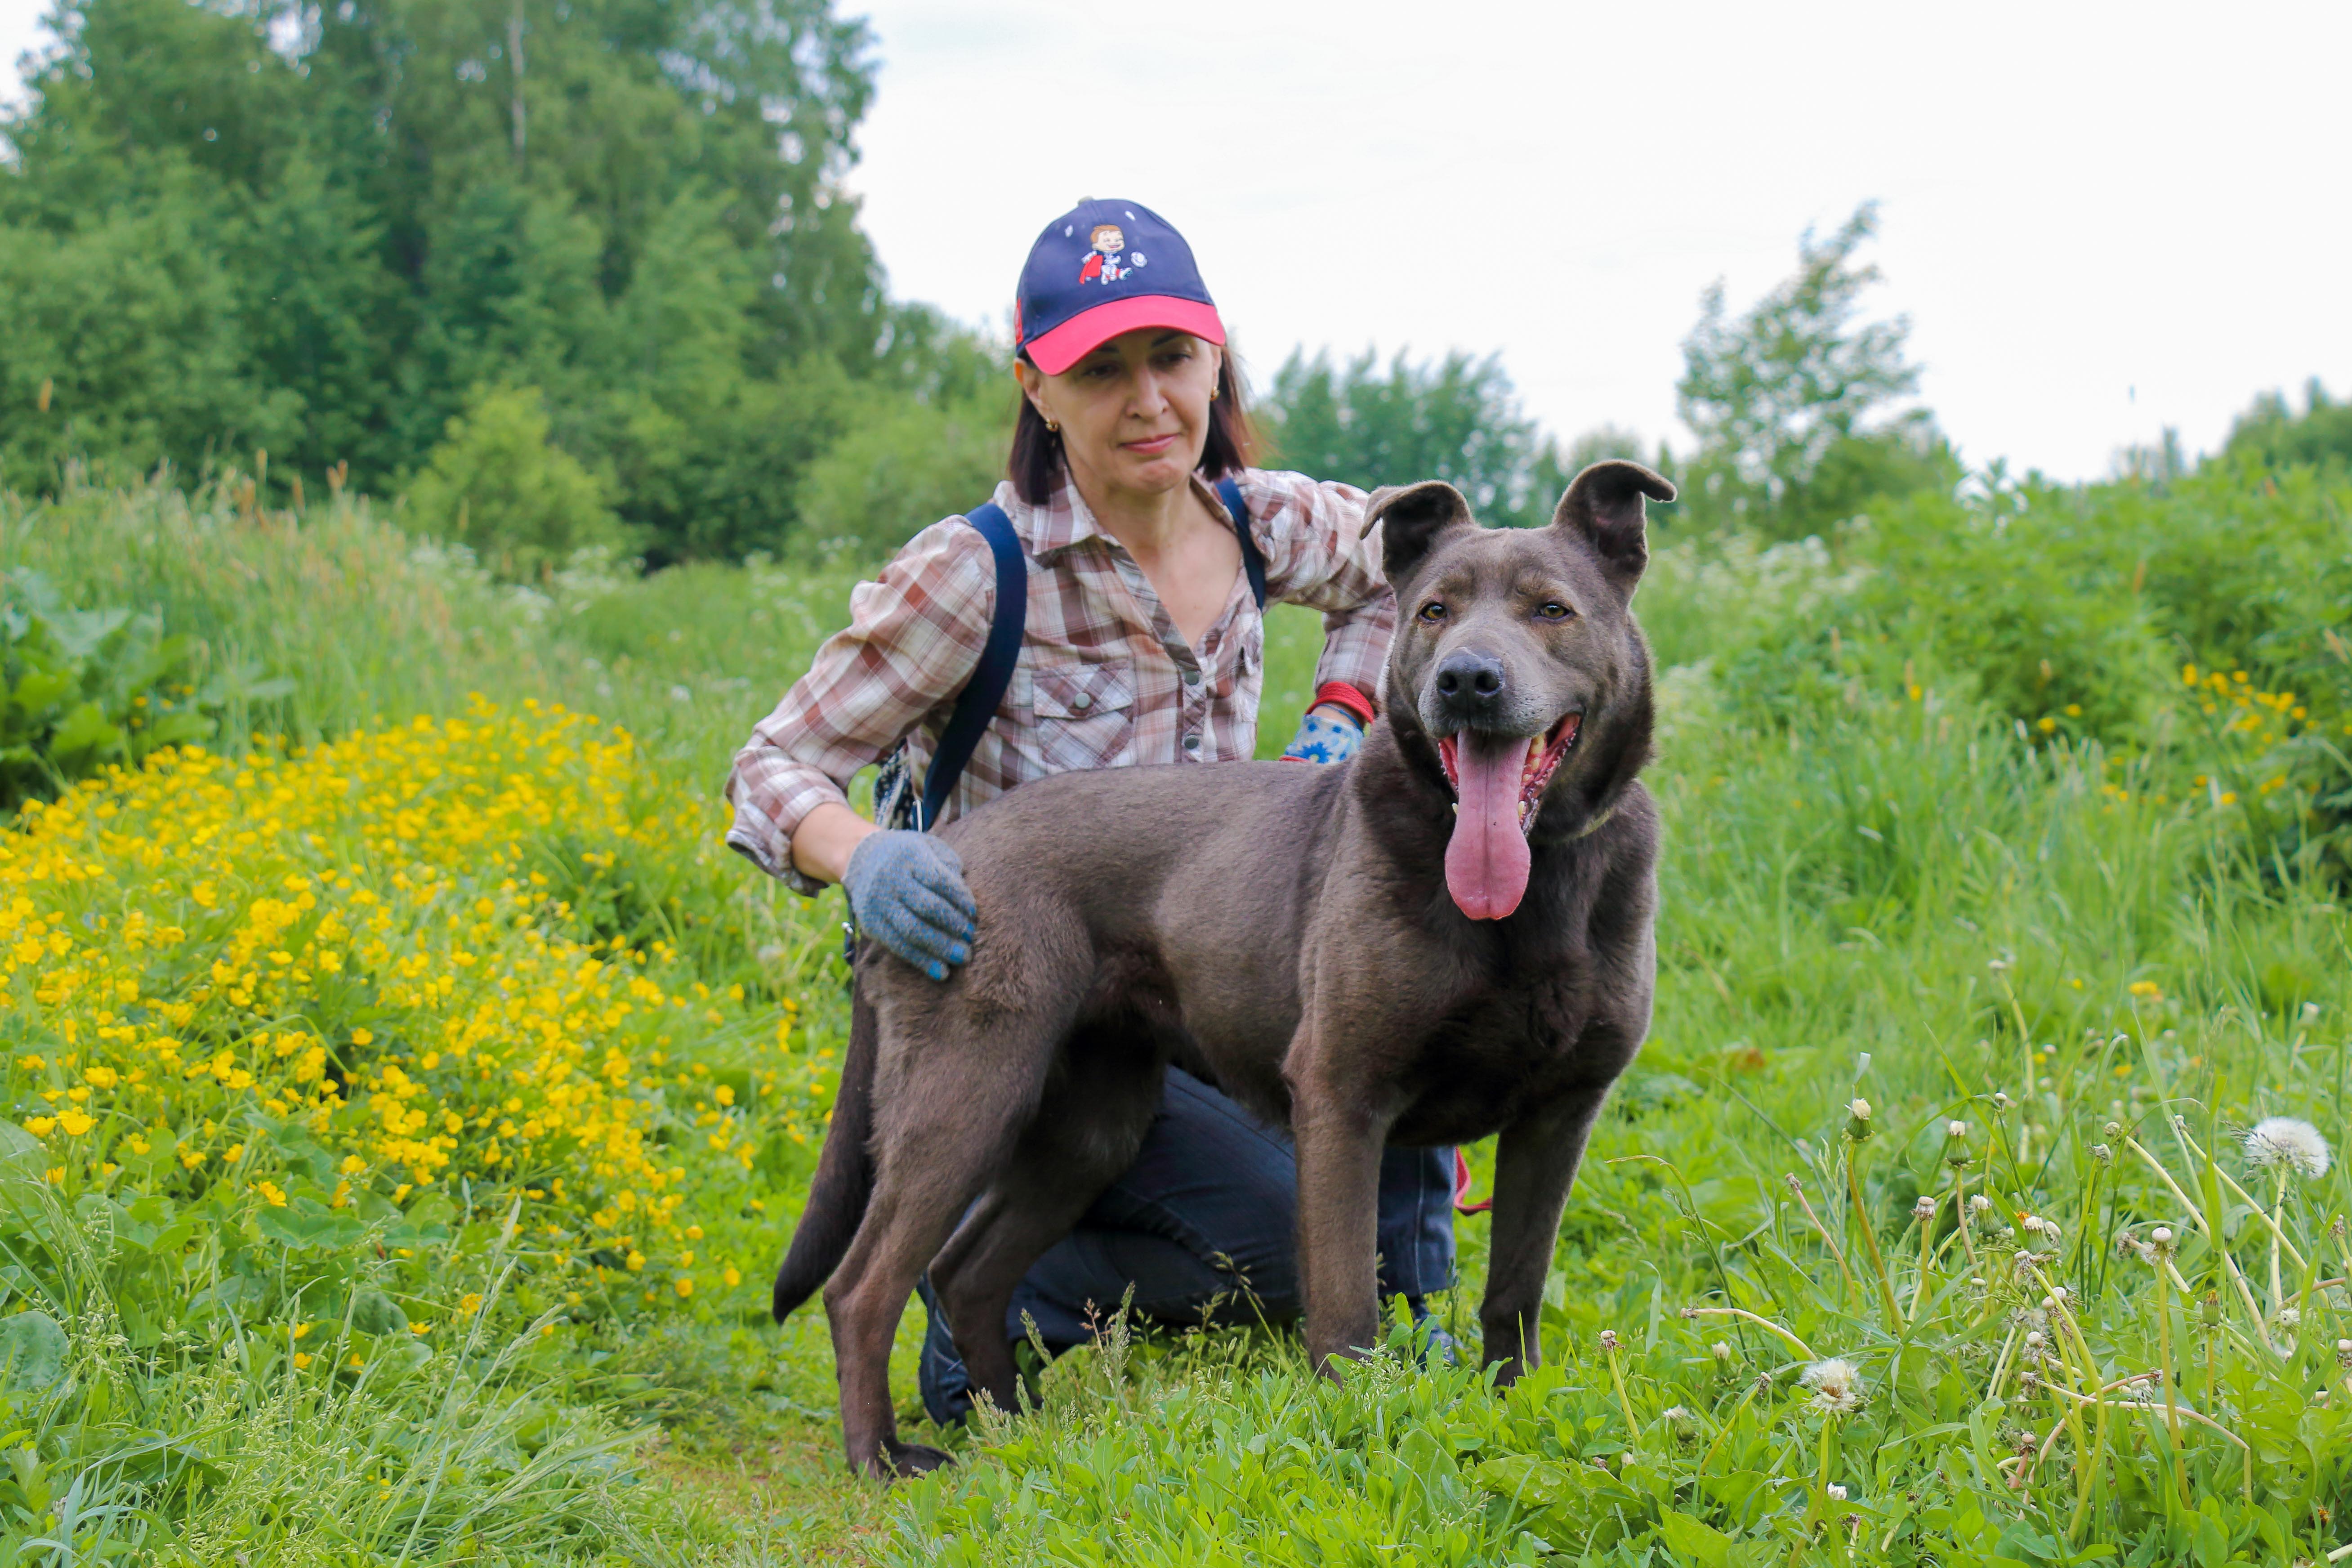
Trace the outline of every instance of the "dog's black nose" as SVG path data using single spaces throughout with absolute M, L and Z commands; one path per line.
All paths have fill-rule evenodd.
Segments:
M 1507 687 L 1503 664 L 1493 657 L 1465 649 L 1453 652 L 1441 662 L 1434 679 L 1442 710 L 1465 727 L 1482 727 L 1496 715 Z

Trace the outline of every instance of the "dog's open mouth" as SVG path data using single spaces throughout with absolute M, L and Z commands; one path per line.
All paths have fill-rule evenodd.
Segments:
M 1441 762 L 1456 797 L 1455 822 L 1445 856 L 1450 895 L 1465 915 L 1474 920 L 1502 919 L 1514 911 L 1523 898 L 1531 866 L 1527 837 L 1551 777 L 1578 738 L 1582 715 L 1572 711 L 1540 736 L 1502 736 L 1470 731 L 1438 740 Z

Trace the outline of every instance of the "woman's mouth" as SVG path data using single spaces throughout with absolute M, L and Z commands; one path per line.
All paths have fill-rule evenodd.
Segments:
M 1140 440 L 1122 443 L 1122 449 L 1137 456 L 1150 458 L 1163 455 L 1174 446 L 1178 438 L 1176 432 Z

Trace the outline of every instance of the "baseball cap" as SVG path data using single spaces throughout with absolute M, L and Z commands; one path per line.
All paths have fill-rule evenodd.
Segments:
M 1200 278 L 1190 247 L 1175 229 L 1149 208 L 1129 201 L 1087 199 L 1048 225 L 1033 246 L 1022 273 L 1014 310 L 1016 343 L 1045 374 L 1059 375 L 1102 343 L 1129 331 L 1152 327 L 1178 329 L 1222 346 L 1226 336 L 1213 300 Z

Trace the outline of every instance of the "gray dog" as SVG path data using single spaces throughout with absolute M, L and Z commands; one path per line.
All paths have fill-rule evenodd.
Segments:
M 843 1081 L 811 1196 L 773 1290 L 779 1320 L 824 1285 L 851 1465 L 877 1477 L 926 1471 L 946 1456 L 898 1439 L 887 1370 L 896 1327 L 919 1276 L 928 1268 L 976 1390 L 1012 1408 L 1017 1375 L 1003 1326 L 1015 1283 L 1135 1156 L 1172 1061 L 1295 1131 L 1307 1346 L 1318 1367 L 1377 1343 L 1376 1194 L 1383 1144 L 1446 1145 L 1498 1134 L 1483 1352 L 1505 1382 L 1538 1363 L 1540 1295 L 1566 1199 L 1597 1111 L 1647 1031 L 1654 989 L 1656 812 L 1636 775 L 1650 756 L 1653 714 L 1649 654 L 1629 605 L 1647 561 L 1643 497 L 1671 501 L 1672 485 L 1641 465 L 1612 460 L 1579 474 L 1547 529 L 1482 530 L 1460 493 L 1437 481 L 1376 494 L 1369 506 L 1402 618 L 1386 671 L 1384 710 L 1353 762 L 1323 769 L 1255 763 L 1076 772 L 1032 783 L 947 827 L 981 912 L 971 961 L 943 984 L 866 944 Z

